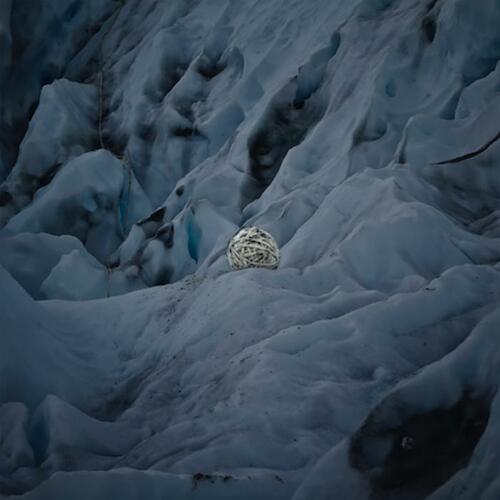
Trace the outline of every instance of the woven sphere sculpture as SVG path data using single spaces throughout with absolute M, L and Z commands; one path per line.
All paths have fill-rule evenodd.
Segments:
M 227 256 L 230 264 L 233 269 L 238 270 L 254 267 L 259 267 L 271 269 L 275 269 L 279 266 L 280 255 L 278 246 L 271 234 L 257 227 L 250 227 L 240 230 L 230 241 L 227 248 Z

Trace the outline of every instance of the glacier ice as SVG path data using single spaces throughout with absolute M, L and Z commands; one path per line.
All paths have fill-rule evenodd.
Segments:
M 500 496 L 499 302 L 500 298 L 500 137 L 500 3 L 496 0 L 400 0 L 143 1 L 139 0 L 4 0 L 0 10 L 0 497 L 35 500 L 76 498 L 311 499 L 372 499 L 497 500 Z M 280 268 L 231 271 L 225 252 L 229 240 L 240 228 L 258 226 L 272 234 L 280 248 Z

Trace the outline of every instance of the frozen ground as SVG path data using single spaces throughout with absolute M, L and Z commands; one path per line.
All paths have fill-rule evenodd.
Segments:
M 439 0 L 1 0 L 0 15 L 0 497 L 39 500 L 239 499 L 348 500 L 498 500 L 500 496 L 500 83 L 500 0 Z M 275 235 L 283 256 L 278 270 L 230 270 L 223 250 L 237 228 L 256 224 Z

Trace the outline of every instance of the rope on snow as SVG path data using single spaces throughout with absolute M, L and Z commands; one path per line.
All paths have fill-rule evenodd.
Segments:
M 249 227 L 241 230 L 230 240 L 227 249 L 227 256 L 230 264 L 233 269 L 237 270 L 255 267 L 261 267 L 271 269 L 275 269 L 279 266 L 280 254 L 277 244 L 271 234 L 264 230 L 256 227 Z

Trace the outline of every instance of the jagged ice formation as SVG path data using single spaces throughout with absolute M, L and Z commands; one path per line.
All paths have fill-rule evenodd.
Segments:
M 189 499 L 367 499 L 497 500 L 500 496 L 500 263 L 500 2 L 496 0 L 71 0 L 1 0 L 0 17 L 0 496 L 30 500 Z M 270 231 L 280 246 L 280 268 L 232 271 L 224 253 L 230 237 L 247 225 Z

